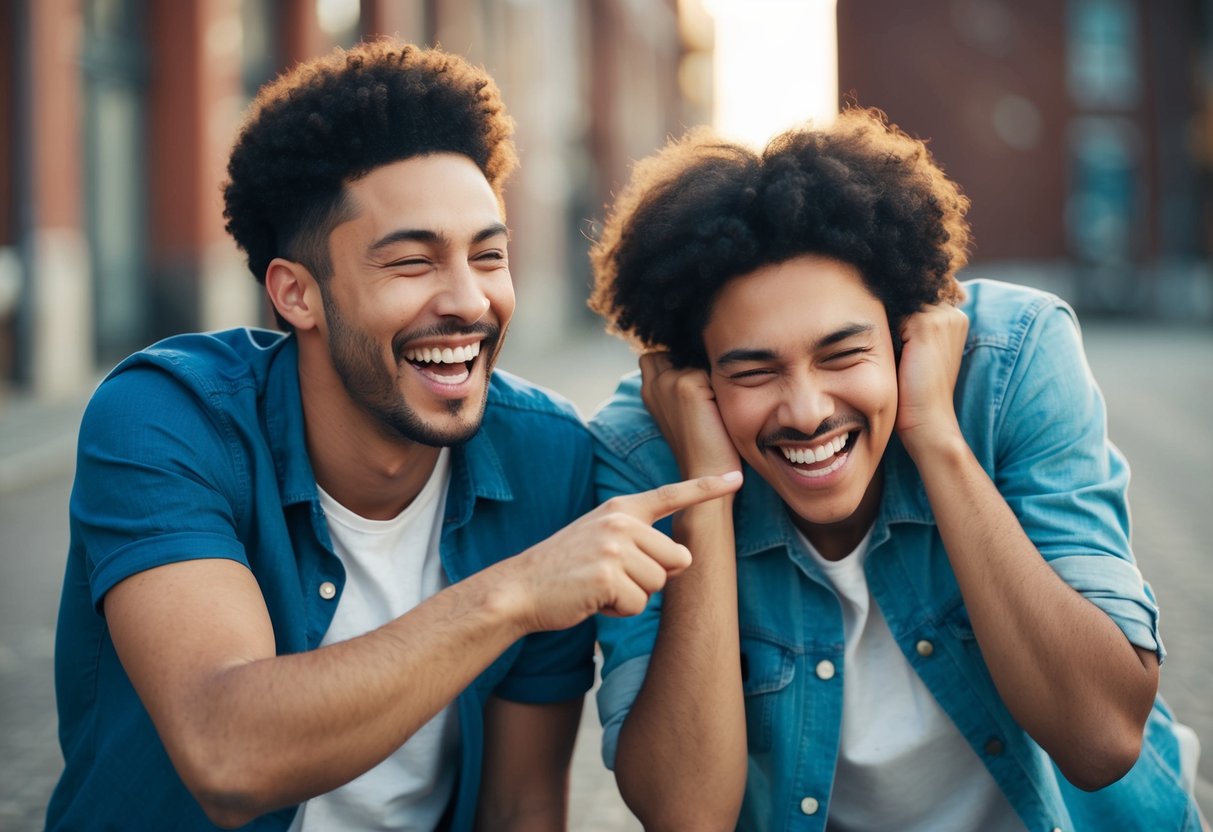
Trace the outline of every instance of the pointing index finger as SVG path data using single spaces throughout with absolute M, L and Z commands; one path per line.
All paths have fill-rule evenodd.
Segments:
M 620 498 L 625 504 L 625 510 L 650 524 L 685 508 L 735 492 L 741 486 L 742 476 L 741 471 L 733 471 L 724 474 L 704 476 L 669 484 L 647 491 Z

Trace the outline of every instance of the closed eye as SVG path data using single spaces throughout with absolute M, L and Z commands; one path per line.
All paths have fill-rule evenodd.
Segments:
M 723 375 L 726 380 L 734 382 L 755 384 L 763 382 L 767 380 L 775 375 L 775 371 L 770 368 L 754 368 Z
M 435 267 L 431 258 L 418 256 L 399 259 L 383 264 L 382 268 L 396 276 L 409 277 L 420 277 L 430 272 Z
M 831 354 L 825 358 L 825 362 L 831 362 L 842 361 L 848 358 L 858 357 L 871 351 L 871 347 L 858 347 L 845 350 Z

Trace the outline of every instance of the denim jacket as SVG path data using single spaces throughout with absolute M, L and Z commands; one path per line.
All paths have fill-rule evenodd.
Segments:
M 1046 561 L 1066 582 L 1105 612 L 1134 644 L 1163 656 L 1153 594 L 1137 569 L 1129 544 L 1126 462 L 1106 436 L 1104 402 L 1085 361 L 1074 313 L 1057 297 L 991 280 L 966 283 L 970 327 L 955 395 L 958 419 L 970 447 Z M 1015 723 L 994 685 L 977 643 L 917 469 L 894 435 L 883 461 L 886 482 L 865 568 L 871 592 L 904 656 L 977 754 L 1029 830 L 1199 830 L 1196 809 L 1180 783 L 1178 749 L 1165 703 L 1156 700 L 1138 763 L 1122 780 L 1094 793 L 1083 792 L 1064 779 L 1044 751 Z M 802 546 L 781 500 L 766 482 L 750 470 L 734 507 L 742 662 L 749 769 L 739 828 L 749 830 L 821 830 L 826 824 L 842 721 L 844 637 L 841 606 L 828 581 Z M 590 423 L 596 442 L 596 487 L 599 500 L 679 479 L 675 458 L 639 399 L 640 379 L 633 373 Z M 598 703 L 604 727 L 603 758 L 612 767 L 620 728 L 640 688 L 658 630 L 661 601 L 656 595 L 642 615 L 628 619 L 600 617 L 598 627 L 604 660 Z
M 104 594 L 136 571 L 200 556 L 232 559 L 250 568 L 263 594 L 280 655 L 316 649 L 329 626 L 345 586 L 345 568 L 334 553 L 307 449 L 294 337 L 259 329 L 175 336 L 128 358 L 103 382 L 86 410 L 80 433 L 76 480 L 71 502 L 71 539 L 56 642 L 56 677 L 60 739 L 66 766 L 49 804 L 46 829 L 214 829 L 175 771 L 146 710 L 122 668 L 101 610 Z M 455 583 L 554 534 L 591 508 L 591 442 L 579 416 L 569 403 L 500 370 L 493 372 L 482 427 L 469 441 L 454 448 L 439 552 L 447 579 Z M 458 782 L 448 826 L 459 831 L 473 826 L 484 748 L 483 708 L 492 695 L 532 705 L 578 699 L 593 681 L 593 622 L 569 630 L 535 633 L 516 641 L 457 697 L 461 744 Z M 245 829 L 286 830 L 297 810 L 292 806 L 255 818 Z

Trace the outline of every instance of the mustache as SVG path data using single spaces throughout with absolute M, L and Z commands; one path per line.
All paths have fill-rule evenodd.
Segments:
M 761 437 L 758 444 L 763 451 L 777 446 L 778 443 L 797 443 L 806 444 L 811 443 L 820 437 L 844 428 L 853 428 L 864 429 L 868 427 L 867 420 L 860 415 L 854 416 L 832 416 L 825 420 L 810 434 L 788 427 L 779 428 Z
M 493 345 L 499 340 L 501 333 L 500 327 L 495 324 L 487 322 L 478 322 L 471 324 L 462 324 L 453 321 L 446 323 L 441 323 L 431 326 L 399 334 L 393 339 L 392 346 L 393 354 L 399 356 L 403 354 L 405 344 L 415 340 L 431 338 L 454 337 L 461 337 L 483 335 L 490 352 Z

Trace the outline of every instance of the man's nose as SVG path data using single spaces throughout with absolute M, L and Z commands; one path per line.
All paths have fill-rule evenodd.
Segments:
M 443 285 L 436 300 L 436 312 L 441 316 L 458 318 L 467 323 L 474 323 L 484 317 L 491 305 L 477 272 L 466 261 L 451 265 L 444 277 Z
M 828 418 L 834 414 L 836 407 L 835 397 L 820 380 L 810 376 L 802 376 L 794 379 L 787 384 L 785 395 L 780 405 L 778 415 L 780 426 L 792 428 L 810 436 Z

